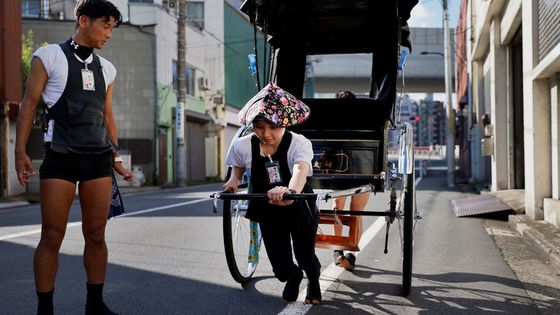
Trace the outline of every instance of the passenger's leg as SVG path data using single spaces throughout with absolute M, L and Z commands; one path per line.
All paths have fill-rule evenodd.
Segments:
M 368 193 L 363 193 L 365 194 L 354 195 L 351 200 L 350 207 L 351 210 L 355 210 L 360 211 L 364 209 L 368 202 L 370 194 Z M 362 223 L 363 219 L 359 218 L 358 223 L 358 233 L 361 234 L 363 228 Z
M 364 194 L 360 194 L 352 196 L 350 206 L 350 210 L 355 210 L 359 211 L 364 209 L 369 199 L 369 193 L 362 193 Z
M 345 205 L 346 201 L 346 197 L 338 197 L 340 198 L 335 198 L 333 201 L 333 209 L 342 210 L 344 210 Z M 341 264 L 340 263 L 340 258 L 344 255 L 343 251 L 339 250 L 334 250 L 333 255 L 334 263 L 337 265 Z M 333 231 L 335 236 L 339 236 L 343 234 L 342 233 L 343 226 L 339 224 L 334 224 L 333 227 Z
M 340 197 L 333 200 L 333 209 L 342 210 L 344 210 L 345 209 L 346 197 Z M 342 235 L 342 225 L 338 224 L 335 224 L 334 227 L 334 235 L 338 236 Z
M 352 196 L 350 204 L 350 210 L 358 211 L 362 211 L 365 207 L 369 199 L 369 193 L 363 193 L 365 194 L 360 194 Z M 353 270 L 355 266 L 355 262 L 356 258 L 355 255 L 349 252 L 344 255 L 340 260 L 340 265 L 349 271 Z M 357 226 L 353 228 L 357 229 L 357 234 L 361 235 L 363 227 L 362 225 L 363 220 L 359 216 L 356 222 Z

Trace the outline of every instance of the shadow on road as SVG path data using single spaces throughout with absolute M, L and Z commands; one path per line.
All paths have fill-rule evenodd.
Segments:
M 328 291 L 328 300 L 325 300 L 321 309 L 313 309 L 311 313 L 332 314 L 337 314 L 349 312 L 353 314 L 368 313 L 398 314 L 409 313 L 416 314 L 420 313 L 433 314 L 475 314 L 495 312 L 511 314 L 533 314 L 540 313 L 533 301 L 524 294 L 517 295 L 503 292 L 504 287 L 519 289 L 519 293 L 524 291 L 522 284 L 517 280 L 484 274 L 453 272 L 437 274 L 413 274 L 413 286 L 409 297 L 401 297 L 400 273 L 388 270 L 377 269 L 359 265 L 354 272 L 354 275 L 367 281 L 352 281 L 336 282 Z M 538 290 L 559 290 L 551 287 L 543 287 Z M 484 289 L 476 287 L 483 282 L 487 284 Z M 550 305 L 540 305 L 545 308 Z M 494 290 L 485 288 L 496 288 Z
M 259 277 L 243 288 L 231 278 L 224 262 L 201 262 L 201 267 L 191 273 L 188 266 L 183 265 L 180 258 L 166 257 L 161 260 L 167 261 L 169 266 L 142 265 L 141 259 L 131 260 L 130 264 L 135 264 L 135 268 L 112 263 L 109 264 L 105 289 L 105 301 L 112 309 L 120 314 L 276 314 L 285 306 L 280 297 L 264 293 L 255 285 L 268 277 Z M 0 297 L 1 313 L 6 315 L 17 314 L 35 314 L 36 300 L 32 266 L 33 247 L 0 241 L 0 250 L 2 254 L 0 262 Z M 55 292 L 55 314 L 83 314 L 86 294 L 86 278 L 81 256 L 61 254 Z M 175 275 L 164 274 L 172 271 Z M 220 280 L 228 285 L 219 284 Z M 207 275 L 207 281 L 201 274 Z M 169 267 L 175 264 L 177 268 Z

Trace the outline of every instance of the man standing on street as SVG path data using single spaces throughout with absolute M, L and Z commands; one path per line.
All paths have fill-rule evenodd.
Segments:
M 104 304 L 102 294 L 108 258 L 105 231 L 112 189 L 112 175 L 113 169 L 127 180 L 132 180 L 132 175 L 123 168 L 118 145 L 117 130 L 112 109 L 112 93 L 116 70 L 110 62 L 94 53 L 93 48 L 101 49 L 111 37 L 113 29 L 119 26 L 122 20 L 121 14 L 112 2 L 105 0 L 78 0 L 75 8 L 76 24 L 74 35 L 63 43 L 40 48 L 33 54 L 29 76 L 17 123 L 15 155 L 17 176 L 20 183 L 26 186 L 30 176 L 36 175 L 26 151 L 26 146 L 40 98 L 44 101 L 43 127 L 45 146 L 44 159 L 39 171 L 42 227 L 40 241 L 34 255 L 34 272 L 38 303 L 37 314 L 53 314 L 53 295 L 60 247 L 65 234 L 69 211 L 73 201 L 77 184 L 82 212 L 82 229 L 85 241 L 83 259 L 87 275 L 87 296 L 85 314 L 115 314 Z

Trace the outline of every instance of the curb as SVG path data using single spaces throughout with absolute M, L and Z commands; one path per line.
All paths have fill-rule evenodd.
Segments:
M 16 207 L 28 205 L 31 204 L 27 201 L 20 200 L 22 201 L 0 201 L 0 209 L 2 209 Z
M 560 228 L 555 227 L 550 224 L 543 221 L 537 221 L 533 220 L 526 215 L 510 215 L 508 218 L 508 223 L 510 227 L 521 235 L 523 239 L 544 261 L 553 265 L 560 270 Z

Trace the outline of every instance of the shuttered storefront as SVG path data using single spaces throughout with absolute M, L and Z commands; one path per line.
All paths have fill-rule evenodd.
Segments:
M 538 5 L 538 51 L 539 61 L 543 60 L 550 51 L 560 43 L 560 0 L 539 0 Z

